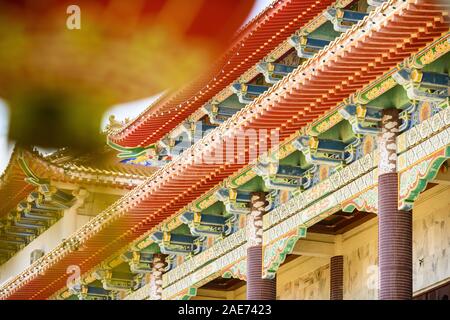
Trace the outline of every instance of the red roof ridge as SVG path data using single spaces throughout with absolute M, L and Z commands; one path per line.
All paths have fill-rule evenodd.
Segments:
M 110 136 L 111 141 L 123 146 L 132 147 L 148 145 L 153 143 L 179 123 L 183 119 L 173 119 L 176 118 L 181 118 L 185 119 L 187 115 L 191 114 L 197 110 L 200 106 L 196 107 L 195 110 L 190 110 L 188 106 L 182 108 L 180 104 L 186 104 L 189 99 L 195 98 L 193 104 L 197 100 L 203 104 L 203 100 L 209 101 L 211 93 L 216 94 L 210 90 L 216 89 L 221 90 L 225 78 L 226 80 L 226 85 L 235 79 L 230 79 L 230 72 L 234 73 L 234 69 L 223 76 L 210 87 L 207 81 L 212 82 L 217 76 L 216 70 L 220 74 L 220 66 L 227 66 L 230 61 L 226 62 L 227 58 L 232 54 L 234 59 L 237 50 L 242 47 L 243 42 L 248 41 L 249 37 L 256 31 L 260 30 L 276 17 L 287 5 L 296 6 L 305 6 L 309 4 L 305 1 L 295 0 L 288 1 L 284 0 L 273 1 L 269 6 L 247 24 L 241 31 L 240 35 L 213 67 L 186 86 L 178 90 L 163 103 L 159 112 L 154 108 L 155 112 L 145 112 L 121 129 Z M 148 129 L 154 137 L 147 144 L 147 139 L 138 137 L 133 138 L 137 142 L 123 142 L 123 140 L 135 134 L 140 130 L 144 130 L 142 126 L 149 127 L 149 118 L 163 118 L 157 129 Z M 310 0 L 309 5 L 316 10 L 307 10 L 303 13 L 306 17 L 308 21 L 312 19 L 311 15 L 320 8 L 325 8 L 334 1 L 319 1 Z M 237 58 L 240 62 L 239 66 L 248 70 L 247 65 L 254 66 L 253 59 L 249 59 L 247 54 Z M 278 40 L 267 43 L 260 44 L 268 47 L 277 46 L 279 41 L 284 41 L 285 37 L 280 35 Z M 283 28 L 285 32 L 291 34 L 300 26 L 289 25 L 289 27 Z M 260 55 L 264 55 L 265 49 L 258 53 L 252 52 L 251 57 L 256 58 L 259 62 Z M 166 109 L 162 108 L 171 104 L 178 104 L 176 108 Z M 177 113 L 171 120 L 167 114 L 172 112 Z M 200 99 L 194 96 L 200 91 Z M 267 13 L 268 10 L 273 10 L 274 14 Z M 191 98 L 179 97 L 183 94 Z M 297 15 L 303 12 L 296 12 L 291 15 Z M 290 15 L 285 19 L 291 21 Z M 188 94 L 189 90 L 195 93 Z M 178 98 L 181 101 L 173 101 Z M 237 65 L 237 61 L 232 65 Z M 238 77 L 238 71 L 235 76 Z M 204 77 L 208 79 L 203 81 Z M 279 19 L 283 19 L 280 15 Z M 198 87 L 202 87 L 201 91 Z

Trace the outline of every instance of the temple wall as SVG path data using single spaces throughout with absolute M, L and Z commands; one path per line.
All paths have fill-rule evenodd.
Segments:
M 413 222 L 413 273 L 414 281 L 413 286 L 414 292 L 420 291 L 450 278 L 450 185 L 445 188 L 441 187 L 435 187 L 428 193 L 424 193 L 416 202 L 414 210 L 415 218 Z
M 280 270 L 280 275 L 277 281 L 277 300 L 329 300 L 330 283 L 329 264 L 329 259 L 312 257 L 313 258 L 301 257 L 292 262 L 292 264 L 286 264 L 284 268 Z
M 306 299 L 327 300 L 329 297 L 329 289 L 330 283 L 328 259 L 312 257 L 300 257 L 292 261 L 281 266 L 277 276 L 277 300 L 289 300 L 287 299 L 302 300 Z M 245 286 L 236 290 L 234 299 L 241 299 L 245 300 L 246 296 Z
M 421 194 L 415 203 L 413 211 L 413 272 L 414 278 L 413 287 L 415 295 L 450 279 L 450 186 L 438 185 Z M 377 299 L 378 295 L 378 253 L 378 236 L 377 219 L 375 218 L 343 234 L 342 239 L 342 252 L 344 256 L 344 299 L 356 299 L 360 300 Z M 277 274 L 277 299 L 329 299 L 329 289 L 330 283 L 328 258 L 307 257 L 302 256 L 281 266 Z M 228 299 L 245 299 L 246 295 L 245 286 L 234 291 L 225 293 Z M 211 293 L 204 292 L 200 299 L 207 298 Z

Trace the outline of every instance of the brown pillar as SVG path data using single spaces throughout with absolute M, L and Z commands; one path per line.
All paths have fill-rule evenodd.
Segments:
M 162 300 L 163 283 L 162 278 L 166 265 L 165 256 L 164 254 L 154 254 L 153 258 L 151 275 L 150 284 L 150 300 Z
M 261 192 L 254 192 L 251 197 L 251 212 L 247 219 L 247 292 L 247 300 L 276 300 L 276 279 L 262 279 L 262 262 L 263 256 L 262 252 L 263 220 L 263 216 L 265 212 L 265 208 L 267 204 L 265 198 L 267 193 Z
M 396 138 L 398 134 L 398 130 L 399 122 L 397 109 L 388 109 L 384 111 L 382 122 L 382 130 L 378 145 L 380 157 L 378 169 L 378 209 L 379 229 L 378 233 L 379 267 L 379 299 L 384 300 L 401 300 L 412 299 L 412 218 L 411 213 L 398 210 L 398 196 L 397 149 Z
M 344 258 L 341 254 L 336 256 L 333 256 L 330 260 L 330 300 L 343 300 L 343 266 Z

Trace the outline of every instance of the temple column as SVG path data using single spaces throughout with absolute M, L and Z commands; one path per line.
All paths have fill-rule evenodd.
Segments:
M 397 165 L 397 144 L 396 139 L 398 134 L 399 120 L 399 111 L 396 109 L 386 109 L 383 114 L 381 133 L 379 139 L 378 192 L 378 219 L 379 226 L 378 235 L 379 265 L 379 299 L 386 300 L 403 300 L 412 298 L 412 217 L 411 212 L 398 211 L 398 197 L 399 193 Z
M 262 267 L 263 253 L 262 249 L 263 237 L 263 216 L 265 212 L 265 208 L 267 204 L 266 199 L 266 193 L 262 192 L 254 192 L 251 197 L 251 211 L 247 219 L 247 296 L 247 300 L 276 300 L 276 279 L 262 279 Z
M 339 255 L 331 257 L 330 262 L 330 300 L 343 300 L 343 284 L 344 280 L 343 273 L 343 267 L 344 259 L 343 255 Z
M 164 272 L 166 266 L 165 255 L 163 254 L 154 254 L 153 258 L 151 274 L 150 285 L 150 300 L 162 300 L 163 283 L 162 276 Z

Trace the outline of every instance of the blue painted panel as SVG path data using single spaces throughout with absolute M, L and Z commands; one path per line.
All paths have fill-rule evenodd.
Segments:
M 343 18 L 345 21 L 356 22 L 360 21 L 361 20 L 366 16 L 368 15 L 368 13 L 353 11 L 348 10 L 344 10 L 344 13 Z

